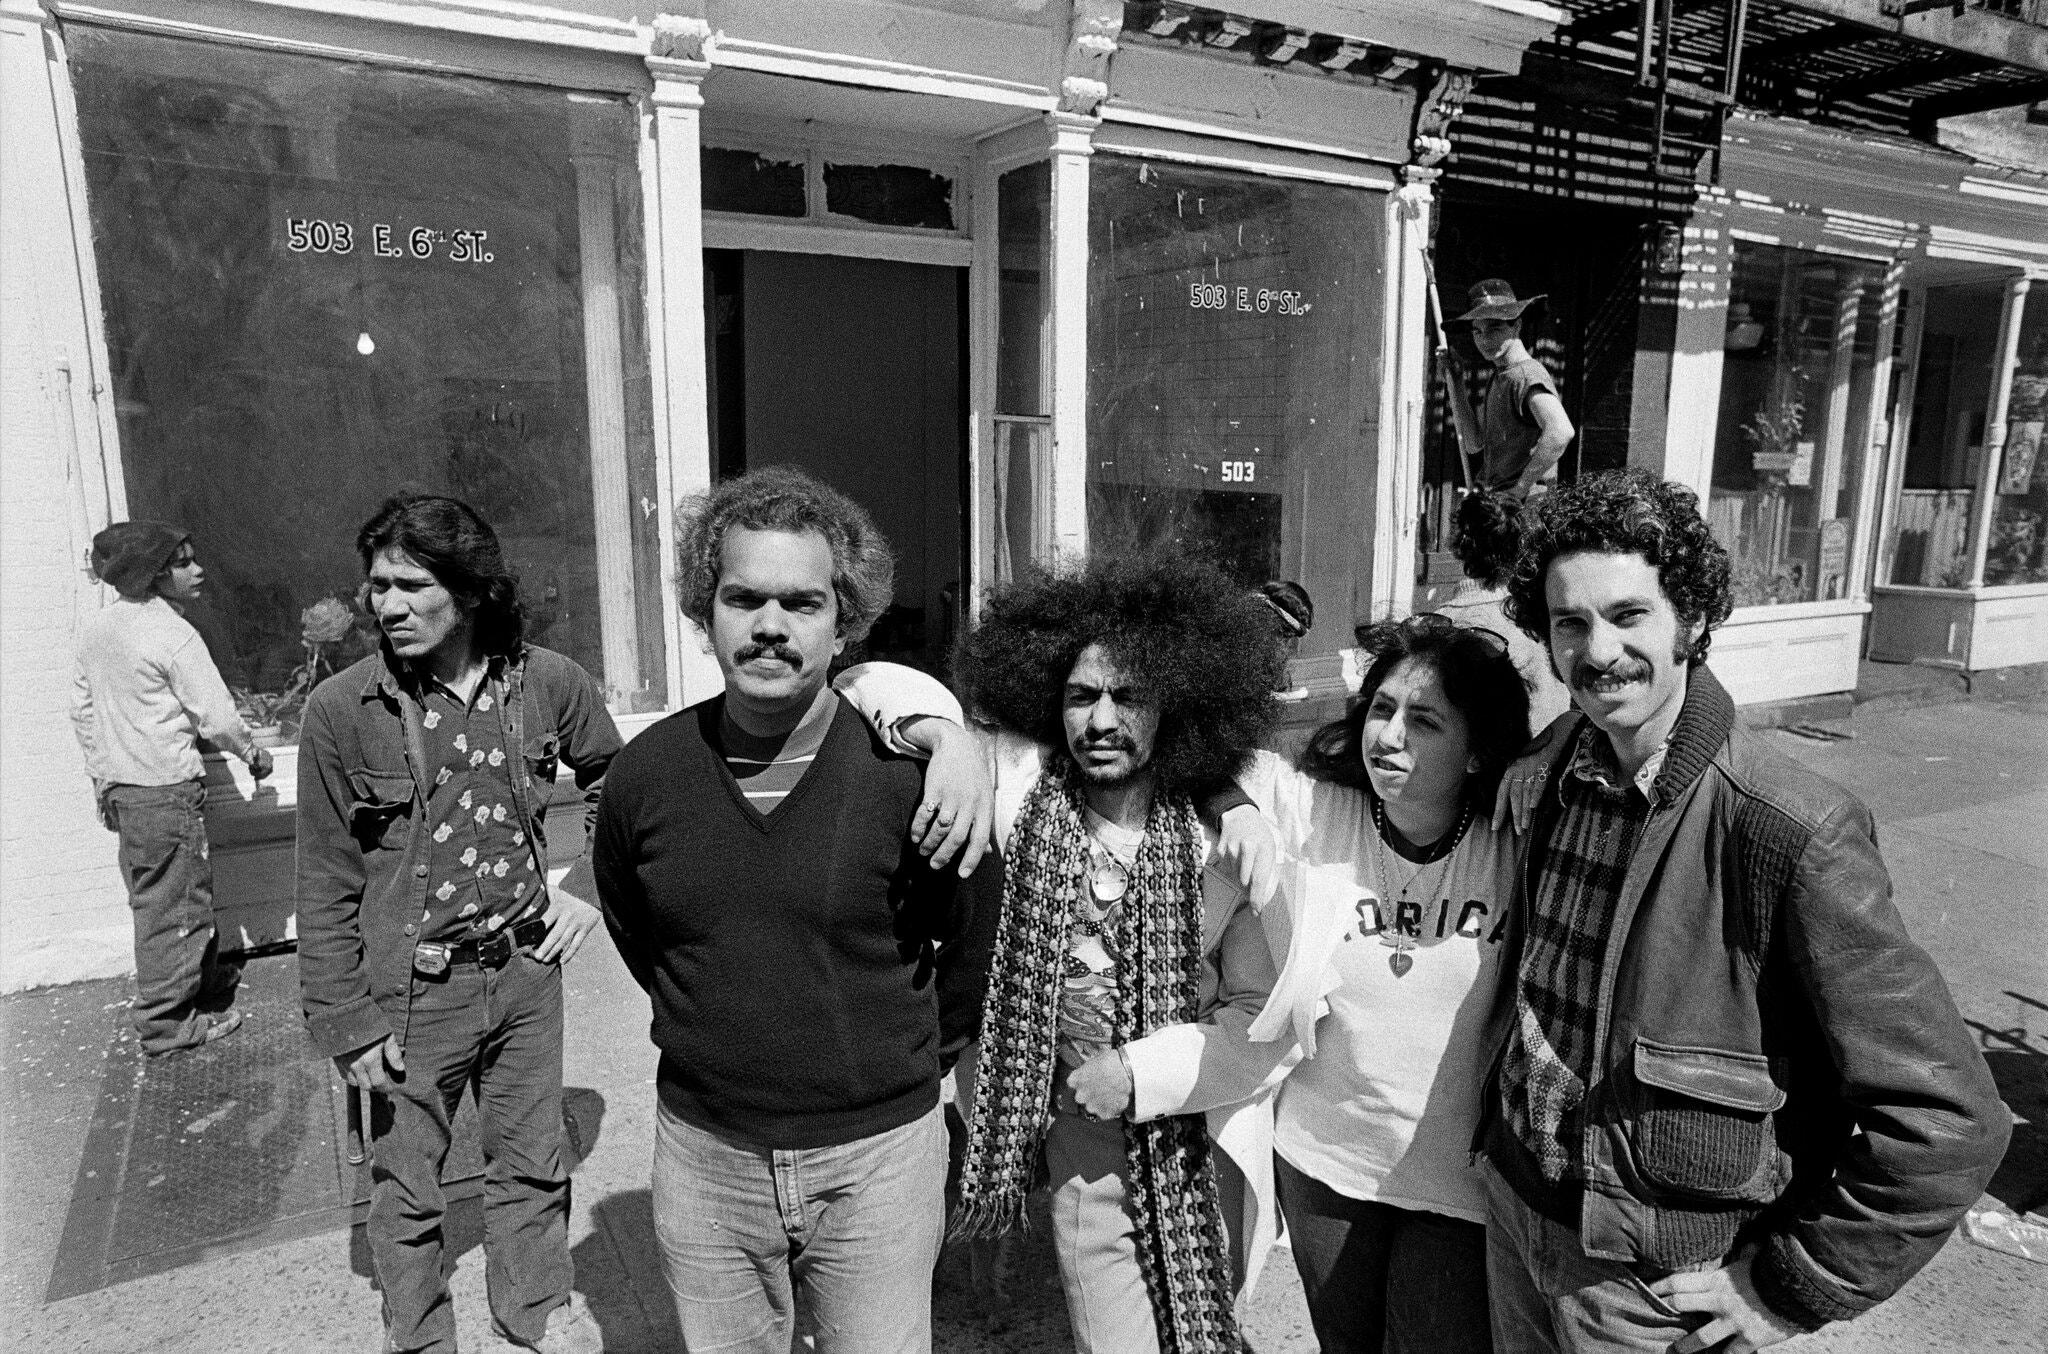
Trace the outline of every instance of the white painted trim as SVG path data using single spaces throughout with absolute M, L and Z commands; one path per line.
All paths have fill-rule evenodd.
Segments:
M 1981 232 L 1975 232 L 1937 224 L 1931 227 L 1926 250 L 1928 257 L 1958 260 L 2025 269 L 2032 277 L 2048 276 L 2048 238 L 2028 240 Z
M 1998 497 L 1997 488 L 2006 438 L 2012 380 L 2018 364 L 2020 332 L 2032 279 L 2024 274 L 2009 281 L 2003 298 L 1984 438 L 1983 464 L 1980 468 L 1970 548 L 1969 587 L 1983 588 L 1989 537 Z
M 286 53 L 603 92 L 644 92 L 648 79 L 642 61 L 649 49 L 649 30 L 627 22 L 497 0 L 165 0 L 43 0 L 60 20 Z
M 1224 7 L 1235 13 L 1318 32 L 1365 38 L 1398 49 L 1446 59 L 1453 64 L 1512 74 L 1518 70 L 1527 46 L 1548 36 L 1571 17 L 1561 7 L 1522 0 L 1320 0 L 1263 0 Z
M 1900 304 L 1904 291 L 1904 259 L 1894 259 L 1879 283 L 1879 315 L 1864 428 L 1863 462 L 1850 518 L 1852 533 L 1847 590 L 1851 598 L 1866 598 L 1883 513 L 1881 496 L 1889 474 L 1890 427 L 1886 417 L 1892 382 L 1894 344 Z
M 898 164 L 927 169 L 957 178 L 966 173 L 969 162 L 958 139 L 912 132 L 872 130 L 822 122 L 811 123 L 775 118 L 740 116 L 740 110 L 722 106 L 716 98 L 707 96 L 701 139 L 703 146 L 843 164 Z
M 75 97 L 62 30 L 48 23 L 42 30 L 50 56 L 45 64 L 65 187 L 65 208 L 75 266 L 84 339 L 82 383 L 73 372 L 74 391 L 81 385 L 89 402 L 86 424 L 92 427 L 95 439 L 92 457 L 100 501 L 87 504 L 87 518 L 94 531 L 128 517 L 125 472 L 101 290 L 87 200 L 86 179 Z M 87 447 L 76 449 L 83 463 Z M 75 419 L 76 398 L 68 406 Z
M 1048 122 L 1042 115 L 1024 115 L 1017 121 L 988 133 L 977 140 L 975 148 L 977 164 L 997 177 L 1017 167 L 1049 158 L 1054 139 Z
M 967 472 L 968 577 L 965 581 L 966 622 L 970 627 L 979 621 L 984 593 L 996 581 L 997 535 L 1003 527 L 995 512 L 995 478 L 1002 470 L 994 464 L 996 368 L 1000 322 L 999 181 L 1001 170 L 978 156 L 972 171 L 971 260 L 968 281 L 967 381 L 969 402 Z
M 1897 412 L 1884 449 L 1884 476 L 1875 529 L 1875 553 L 1867 582 L 1871 595 L 1888 579 L 1895 564 L 1897 520 L 1921 363 L 1921 351 L 1925 325 L 1927 288 L 1920 287 L 1918 300 L 1907 305 L 1908 325 L 1903 356 L 1905 369 L 1898 394 Z M 1902 300 L 1907 288 L 1901 283 Z
M 645 205 L 652 251 L 647 266 L 651 307 L 649 329 L 656 357 L 654 368 L 662 559 L 671 708 L 681 708 L 723 690 L 723 680 L 714 661 L 703 650 L 700 631 L 682 619 L 674 576 L 677 538 L 676 509 L 681 498 L 708 490 L 712 482 L 705 333 L 699 122 L 702 104 L 701 83 L 710 70 L 703 62 L 651 57 L 646 64 L 654 80 L 648 115 L 652 145 L 643 147 L 643 183 L 652 183 Z
M 1156 122 L 1132 119 L 1117 126 L 1113 113 L 1091 139 L 1096 152 L 1135 156 L 1386 192 L 1398 187 L 1396 174 L 1374 162 L 1286 149 L 1277 144 L 1201 135 L 1159 127 Z
M 1887 584 L 1877 585 L 1875 591 L 1880 595 L 1989 598 L 2008 598 L 2036 596 L 2048 596 L 2048 583 L 2030 582 L 2031 583 L 1995 585 L 1988 584 L 1958 588 L 1944 588 L 1928 586 Z
M 1052 395 L 1052 543 L 1055 554 L 1072 559 L 1084 558 L 1087 550 L 1087 401 L 1089 252 L 1089 163 L 1095 119 L 1056 113 L 1049 119 L 1054 131 L 1051 177 L 1050 248 Z
M 825 53 L 721 34 L 713 43 L 711 58 L 718 66 L 807 79 L 996 103 L 1042 111 L 1056 109 L 1058 96 L 1039 84 L 841 54 Z
M 1868 236 L 1846 236 L 1840 233 L 1832 219 L 1822 219 L 1788 214 L 1785 219 L 1788 229 L 1772 231 L 1753 226 L 1730 225 L 1728 233 L 1731 238 L 1757 244 L 1828 254 L 1890 264 L 1904 246 L 1909 248 L 1913 242 L 1910 232 L 1899 232 L 1889 237 L 1889 246 Z M 1734 207 L 1739 211 L 1756 211 L 1757 204 L 1739 201 Z
M 805 219 L 785 219 L 706 211 L 702 213 L 703 247 L 830 255 L 965 268 L 973 262 L 972 242 L 960 235 L 912 232 L 816 222 Z
M 637 170 L 641 193 L 644 246 L 645 308 L 651 382 L 651 418 L 654 443 L 655 509 L 663 636 L 665 707 L 676 710 L 682 705 L 683 675 L 676 580 L 675 481 L 669 389 L 673 375 L 669 358 L 662 202 L 657 129 L 660 113 L 651 98 L 636 99 L 639 128 Z
M 1408 614 L 1413 609 L 1421 504 L 1423 429 L 1431 370 L 1431 346 L 1427 341 L 1427 280 L 1422 266 L 1435 204 L 1431 180 L 1425 176 L 1401 187 L 1385 200 L 1388 282 L 1382 312 L 1381 345 L 1383 356 L 1379 396 L 1381 413 L 1376 461 L 1374 531 L 1367 599 L 1368 620 L 1381 620 Z
M 1205 138 L 1242 142 L 1365 164 L 1387 164 L 1392 162 L 1369 156 L 1357 149 L 1337 144 L 1302 140 L 1270 134 L 1254 126 L 1205 122 L 1145 111 L 1118 104 L 1112 100 L 1101 109 L 1104 122 L 1151 128 Z
M 1866 614 L 1872 610 L 1872 604 L 1868 599 L 1849 598 L 1810 602 L 1739 607 L 1715 630 L 1716 634 L 1748 625 L 1777 623 Z

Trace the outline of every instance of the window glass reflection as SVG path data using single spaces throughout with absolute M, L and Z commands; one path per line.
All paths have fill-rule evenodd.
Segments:
M 251 719 L 291 739 L 307 683 L 369 651 L 374 632 L 351 608 L 361 573 L 352 535 L 383 498 L 398 491 L 450 492 L 472 502 L 495 524 L 522 579 L 532 641 L 566 652 L 599 677 L 617 709 L 659 708 L 665 683 L 633 113 L 617 99 L 70 26 L 69 40 L 130 515 L 172 520 L 193 531 L 215 593 L 208 614 L 196 617 Z
M 1088 510 L 1091 549 L 1176 540 L 1218 561 L 1249 587 L 1279 577 L 1299 580 L 1331 615 L 1357 614 L 1356 595 L 1370 556 L 1370 486 L 1375 453 L 1382 267 L 1382 201 L 1368 191 L 1101 155 L 1090 166 Z M 1309 641 L 1317 652 L 1336 648 L 1340 626 Z
M 2048 582 L 2048 492 L 2048 466 L 2043 463 L 2044 429 L 2048 429 L 2048 283 L 2036 283 L 2026 296 L 2017 349 L 2017 363 L 2009 388 L 2006 424 L 1997 477 L 1993 487 L 1996 498 L 1985 557 L 1984 582 L 1995 585 Z
M 1847 596 L 1857 486 L 1863 473 L 1882 300 L 1881 270 L 1872 263 L 1738 241 L 1734 261 L 1709 509 L 1710 525 L 1732 556 L 1734 604 L 1748 606 L 1834 599 Z

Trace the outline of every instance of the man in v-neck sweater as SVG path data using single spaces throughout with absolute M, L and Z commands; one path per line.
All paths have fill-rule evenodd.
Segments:
M 653 1182 L 656 1228 L 685 1346 L 784 1353 L 792 1342 L 795 1295 L 823 1352 L 928 1351 L 931 1278 L 943 1231 L 947 1139 L 938 1096 L 941 1068 L 972 1034 L 985 949 L 966 943 L 972 886 L 924 861 L 906 831 L 924 796 L 923 765 L 886 745 L 826 682 L 831 659 L 866 630 L 889 600 L 889 551 L 863 510 L 797 471 L 772 467 L 722 485 L 698 504 L 683 532 L 685 608 L 708 632 L 727 690 L 646 730 L 613 764 L 596 831 L 595 862 L 601 900 L 621 954 L 652 999 L 659 1104 Z

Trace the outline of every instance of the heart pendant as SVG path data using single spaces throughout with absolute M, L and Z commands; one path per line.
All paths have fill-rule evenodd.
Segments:
M 1394 975 L 1398 978 L 1403 977 L 1413 966 L 1412 956 L 1405 950 L 1397 950 L 1389 956 L 1389 965 Z

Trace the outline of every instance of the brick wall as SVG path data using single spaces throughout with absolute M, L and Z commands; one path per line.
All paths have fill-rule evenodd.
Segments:
M 132 970 L 130 927 L 111 834 L 100 828 L 68 717 L 72 639 L 79 616 L 99 605 L 98 588 L 80 569 L 90 531 L 106 513 L 88 508 L 87 473 L 72 449 L 79 442 L 97 465 L 98 443 L 92 411 L 78 276 L 40 28 L 10 14 L 0 25 L 0 119 L 8 129 L 0 144 L 0 310 L 0 559 L 0 992 Z

